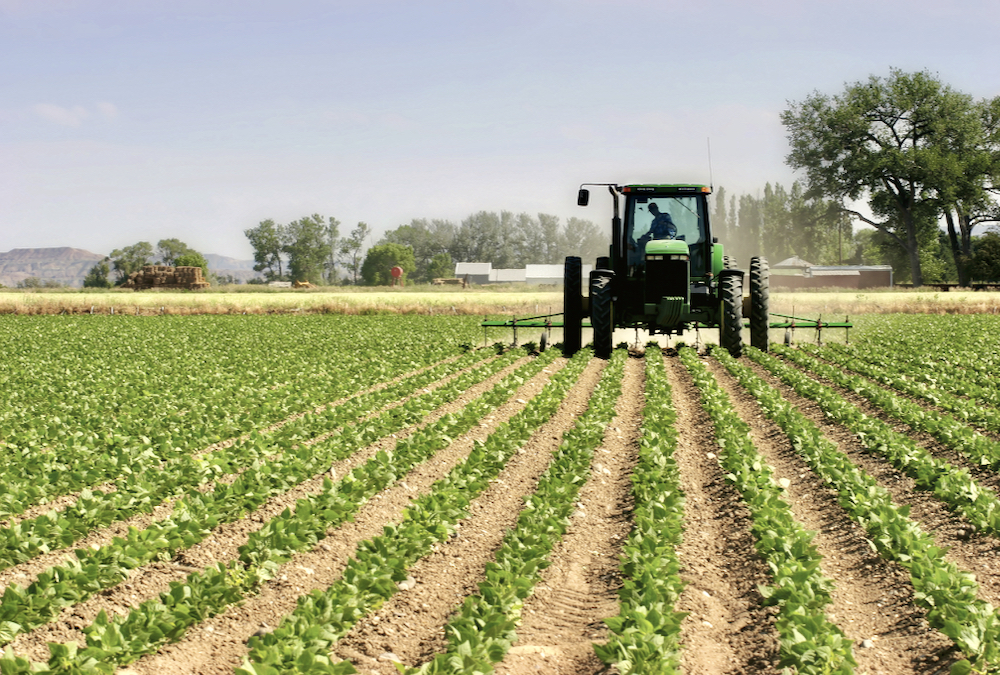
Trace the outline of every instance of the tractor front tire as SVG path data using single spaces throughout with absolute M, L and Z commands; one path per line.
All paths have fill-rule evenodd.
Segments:
M 591 279 L 590 288 L 591 321 L 593 328 L 593 340 L 595 357 L 603 359 L 609 359 L 613 349 L 614 316 L 611 277 L 607 276 L 596 276 Z
M 734 358 L 739 358 L 742 354 L 742 329 L 743 325 L 742 306 L 742 277 L 738 275 L 727 275 L 721 280 L 722 292 L 722 319 L 720 329 L 720 338 L 721 346 L 727 350 Z
M 769 330 L 770 326 L 769 307 L 769 268 L 767 260 L 762 257 L 751 258 L 750 271 L 750 328 L 751 346 L 767 353 L 769 346 Z
M 583 313 L 582 290 L 582 261 L 580 257 L 572 256 L 565 258 L 564 275 L 564 295 L 563 316 L 564 320 L 563 335 L 563 351 L 566 356 L 571 356 L 580 350 L 582 345 L 582 325 Z

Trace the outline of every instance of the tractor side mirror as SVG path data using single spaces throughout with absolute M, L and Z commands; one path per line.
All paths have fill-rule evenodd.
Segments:
M 589 203 L 589 189 L 581 188 L 578 193 L 578 197 L 577 202 L 578 206 L 587 206 Z

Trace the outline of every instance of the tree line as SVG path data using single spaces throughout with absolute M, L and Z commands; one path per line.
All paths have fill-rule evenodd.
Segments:
M 522 268 L 528 264 L 561 263 L 567 255 L 580 255 L 588 260 L 606 254 L 610 241 L 610 228 L 600 228 L 591 221 L 571 218 L 564 223 L 554 215 L 480 211 L 456 223 L 446 220 L 415 219 L 388 232 L 366 250 L 365 245 L 371 234 L 370 226 L 362 222 L 345 237 L 339 236 L 339 220 L 316 214 L 282 225 L 269 218 L 244 232 L 254 250 L 255 268 L 266 280 L 309 281 L 316 284 L 361 283 L 368 285 L 390 284 L 390 268 L 397 266 L 403 270 L 405 279 L 420 283 L 454 275 L 455 262 L 491 262 L 494 268 Z

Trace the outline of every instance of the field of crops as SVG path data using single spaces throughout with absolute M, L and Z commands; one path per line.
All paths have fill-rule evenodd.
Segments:
M 718 350 L 702 356 L 689 349 L 617 349 L 609 361 L 488 345 L 475 318 L 412 316 L 7 316 L 0 317 L 0 633 L 0 673 L 265 674 L 276 673 L 721 673 L 960 673 L 1000 671 L 1000 418 L 1000 316 L 866 316 L 847 344 L 780 346 L 736 360 Z

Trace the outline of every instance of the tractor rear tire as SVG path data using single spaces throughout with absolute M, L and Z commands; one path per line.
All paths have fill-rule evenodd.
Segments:
M 610 359 L 613 348 L 614 314 L 611 277 L 602 275 L 593 277 L 590 283 L 591 322 L 593 327 L 593 340 L 595 357 L 603 359 Z
M 742 354 L 742 329 L 743 325 L 742 306 L 742 279 L 740 275 L 727 275 L 722 280 L 722 319 L 720 329 L 720 344 L 735 358 L 739 358 Z
M 565 258 L 564 275 L 564 295 L 563 316 L 564 320 L 563 337 L 563 351 L 566 356 L 571 356 L 580 350 L 582 345 L 582 324 L 583 314 L 582 291 L 582 261 L 580 257 L 572 256 Z
M 769 305 L 769 266 L 765 257 L 753 257 L 750 264 L 750 326 L 751 346 L 767 353 L 769 346 L 769 330 L 770 326 Z

